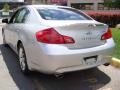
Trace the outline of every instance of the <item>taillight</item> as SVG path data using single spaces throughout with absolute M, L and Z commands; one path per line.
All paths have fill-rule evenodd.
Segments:
M 72 44 L 76 42 L 73 40 L 74 39 L 68 36 L 65 36 L 58 33 L 55 29 L 51 28 L 49 28 L 44 30 L 43 30 L 36 33 L 36 38 L 38 42 L 46 43 L 51 44 Z
M 104 40 L 112 38 L 112 33 L 110 28 L 108 28 L 108 31 L 102 35 L 101 40 Z

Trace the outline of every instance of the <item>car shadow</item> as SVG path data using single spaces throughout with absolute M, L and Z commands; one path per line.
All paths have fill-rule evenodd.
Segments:
M 27 77 L 22 74 L 20 70 L 18 61 L 17 56 L 10 48 L 7 48 L 2 45 L 0 45 L 0 49 L 4 60 L 8 68 L 9 72 L 13 79 L 16 84 L 20 90 L 36 90 L 34 89 L 43 90 L 94 90 L 99 89 L 103 87 L 111 81 L 111 78 L 103 72 L 97 68 L 92 69 L 88 70 L 78 71 L 79 72 L 66 73 L 63 78 L 57 78 L 52 75 L 48 75 L 42 74 L 38 72 L 33 72 Z
M 39 86 L 37 87 L 42 86 L 40 89 L 41 90 L 96 90 L 102 88 L 111 81 L 111 78 L 103 72 L 97 68 L 94 68 L 92 69 L 80 71 L 69 73 L 64 74 L 64 77 L 62 78 L 56 78 L 55 76 L 51 75 L 52 76 L 48 75 L 45 75 L 37 72 L 33 72 L 32 75 L 32 77 L 36 79 L 38 81 L 35 83 L 39 83 Z
M 28 76 L 28 77 L 22 74 L 19 67 L 19 64 L 17 55 L 12 51 L 10 47 L 4 47 L 4 46 L 2 43 L 0 46 L 1 53 L 3 57 L 3 59 L 8 69 L 9 73 L 12 78 L 14 82 L 17 86 L 19 89 L 20 90 L 37 90 L 35 87 L 35 86 L 30 76 Z

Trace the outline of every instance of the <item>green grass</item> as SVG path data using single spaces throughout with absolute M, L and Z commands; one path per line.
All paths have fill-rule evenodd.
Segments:
M 114 40 L 116 45 L 115 48 L 113 55 L 113 57 L 120 59 L 120 29 L 113 28 L 112 30 L 113 38 Z

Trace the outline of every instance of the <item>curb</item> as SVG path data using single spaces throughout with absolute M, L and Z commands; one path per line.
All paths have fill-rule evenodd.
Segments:
M 120 68 L 120 60 L 116 58 L 112 58 L 111 63 L 111 65 L 117 68 Z

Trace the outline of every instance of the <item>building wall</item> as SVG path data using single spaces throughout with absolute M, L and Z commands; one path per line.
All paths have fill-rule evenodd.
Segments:
M 96 3 L 100 2 L 103 2 L 105 0 L 68 0 L 68 2 L 75 3 L 81 3 L 79 2 L 84 3 L 92 3 L 95 2 L 93 3 L 98 2 Z
M 47 0 L 32 0 L 32 4 L 47 4 Z
M 76 4 L 81 3 L 85 4 L 86 3 L 90 3 L 92 8 L 94 9 L 92 10 L 97 10 L 98 8 L 98 3 L 103 3 L 105 1 L 103 0 L 68 0 L 67 5 L 70 6 L 72 5 L 70 4 Z
M 105 8 L 103 4 L 101 4 L 105 1 L 103 0 L 26 0 L 24 1 L 28 3 L 26 4 L 57 4 L 67 6 L 71 6 L 78 9 L 85 10 L 104 10 Z
M 67 1 L 69 0 L 47 0 L 47 4 L 56 4 L 60 5 L 67 6 Z
M 0 0 L 0 2 L 21 2 L 21 0 Z
M 100 4 L 104 2 L 104 0 L 48 0 L 46 1 L 50 4 L 55 4 L 64 5 L 71 6 L 78 9 L 87 10 L 98 10 L 98 7 L 100 9 L 101 7 L 101 10 L 105 8 L 104 7 L 103 4 Z
M 47 1 L 49 0 L 26 0 L 24 1 L 28 4 L 47 4 Z
M 27 4 L 32 4 L 32 0 L 25 0 L 23 1 Z

